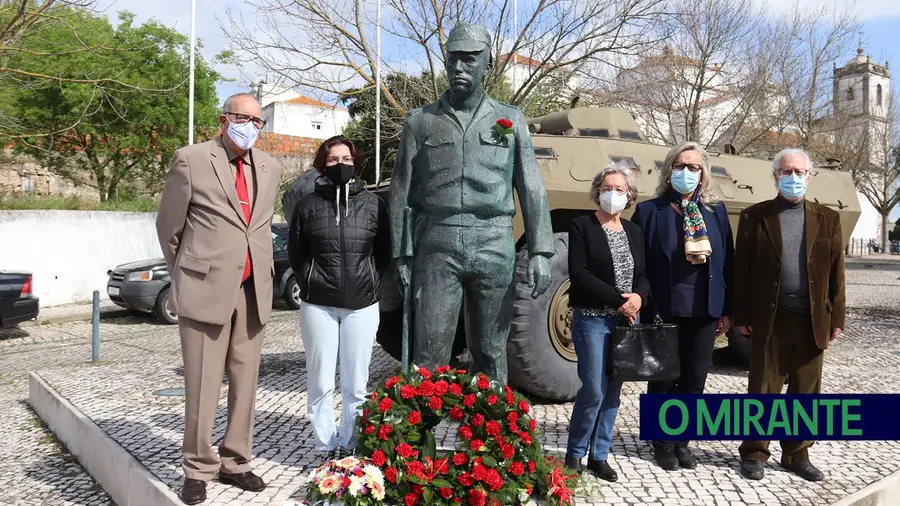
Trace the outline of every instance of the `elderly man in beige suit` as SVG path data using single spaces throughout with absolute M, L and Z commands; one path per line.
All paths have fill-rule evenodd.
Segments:
M 252 146 L 264 124 L 259 103 L 252 94 L 239 94 L 226 99 L 220 120 L 220 135 L 210 141 L 178 149 L 174 156 L 162 196 L 157 221 L 158 238 L 172 278 L 172 306 L 178 317 L 183 356 L 186 395 L 184 440 L 182 449 L 185 480 L 180 497 L 185 504 L 197 504 L 206 500 L 206 483 L 219 473 L 219 481 L 253 492 L 264 490 L 265 482 L 250 469 L 257 383 L 265 325 L 270 318 L 274 271 L 271 234 L 271 224 L 282 168 L 273 158 Z M 211 446 L 211 436 L 224 372 L 228 378 L 227 428 L 217 456 Z

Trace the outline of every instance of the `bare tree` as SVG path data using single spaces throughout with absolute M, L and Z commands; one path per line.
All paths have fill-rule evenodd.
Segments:
M 440 86 L 446 37 L 456 23 L 462 21 L 482 24 L 494 34 L 494 66 L 486 84 L 488 89 L 500 83 L 507 68 L 515 63 L 514 58 L 497 58 L 504 47 L 511 47 L 510 52 L 542 63 L 528 68 L 527 74 L 511 94 L 513 104 L 521 103 L 549 76 L 564 79 L 582 74 L 588 66 L 612 55 L 635 53 L 645 45 L 642 35 L 661 13 L 664 0 L 599 0 L 588 2 L 573 0 L 540 0 L 528 11 L 519 13 L 519 33 L 511 34 L 508 29 L 512 24 L 510 0 L 386 0 L 384 18 L 385 41 L 390 39 L 397 50 L 386 52 L 382 59 L 383 75 L 399 72 L 415 74 L 422 71 L 428 76 L 423 94 L 434 101 L 444 89 Z M 376 61 L 375 46 L 376 27 L 371 3 L 360 0 L 247 0 L 256 14 L 254 23 L 229 12 L 225 32 L 241 35 L 229 37 L 231 47 L 288 85 L 345 97 L 349 87 L 360 93 L 374 86 Z M 408 108 L 385 83 L 382 89 L 386 105 L 402 118 Z

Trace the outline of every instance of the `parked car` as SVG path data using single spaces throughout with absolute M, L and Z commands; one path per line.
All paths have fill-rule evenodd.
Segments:
M 172 310 L 169 302 L 171 278 L 163 257 L 120 265 L 107 273 L 109 277 L 107 289 L 108 295 L 112 302 L 124 308 L 156 314 L 161 321 L 168 324 L 176 324 L 179 318 Z M 301 303 L 299 286 L 290 267 L 287 251 L 288 235 L 289 231 L 287 224 L 272 224 L 273 257 L 275 269 L 273 288 L 273 298 L 282 298 L 291 309 L 298 309 Z
M 900 254 L 900 241 L 891 241 L 890 246 L 890 253 L 893 254 Z
M 22 322 L 36 319 L 39 313 L 39 298 L 33 295 L 33 277 L 31 272 L 13 272 L 0 270 L 0 328 L 10 328 Z

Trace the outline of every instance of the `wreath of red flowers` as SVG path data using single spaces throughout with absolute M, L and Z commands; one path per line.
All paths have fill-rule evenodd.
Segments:
M 413 506 L 417 504 L 487 506 L 526 504 L 541 497 L 546 504 L 557 505 L 573 504 L 572 492 L 567 482 L 576 476 L 567 474 L 558 460 L 544 455 L 539 440 L 541 434 L 533 417 L 531 403 L 507 386 L 501 387 L 482 374 L 471 376 L 465 371 L 443 366 L 434 370 L 412 367 L 410 373 L 391 377 L 371 395 L 357 421 L 360 432 L 358 453 L 367 457 L 385 473 L 387 494 L 384 502 Z M 424 425 L 427 418 L 446 418 L 459 423 L 457 449 L 447 454 L 437 454 L 433 433 Z

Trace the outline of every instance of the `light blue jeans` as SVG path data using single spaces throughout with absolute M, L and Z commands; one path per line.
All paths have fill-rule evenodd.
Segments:
M 593 460 L 607 460 L 612 443 L 613 429 L 620 403 L 620 395 L 622 384 L 611 380 L 608 373 L 607 362 L 609 358 L 609 338 L 620 317 L 585 316 L 574 310 L 572 325 L 572 339 L 578 359 L 577 366 L 578 375 L 582 385 L 576 395 L 570 422 L 567 456 L 581 460 L 587 452 Z
M 316 439 L 316 451 L 330 451 L 339 446 L 346 449 L 354 449 L 356 445 L 355 425 L 360 406 L 365 401 L 371 356 L 380 318 L 378 303 L 362 309 L 354 310 L 314 305 L 303 302 L 299 310 L 301 337 L 306 355 L 307 411 Z M 335 388 L 335 373 L 339 360 L 340 366 L 339 376 L 342 401 L 341 422 L 339 432 L 336 427 L 333 405 L 333 395 Z

